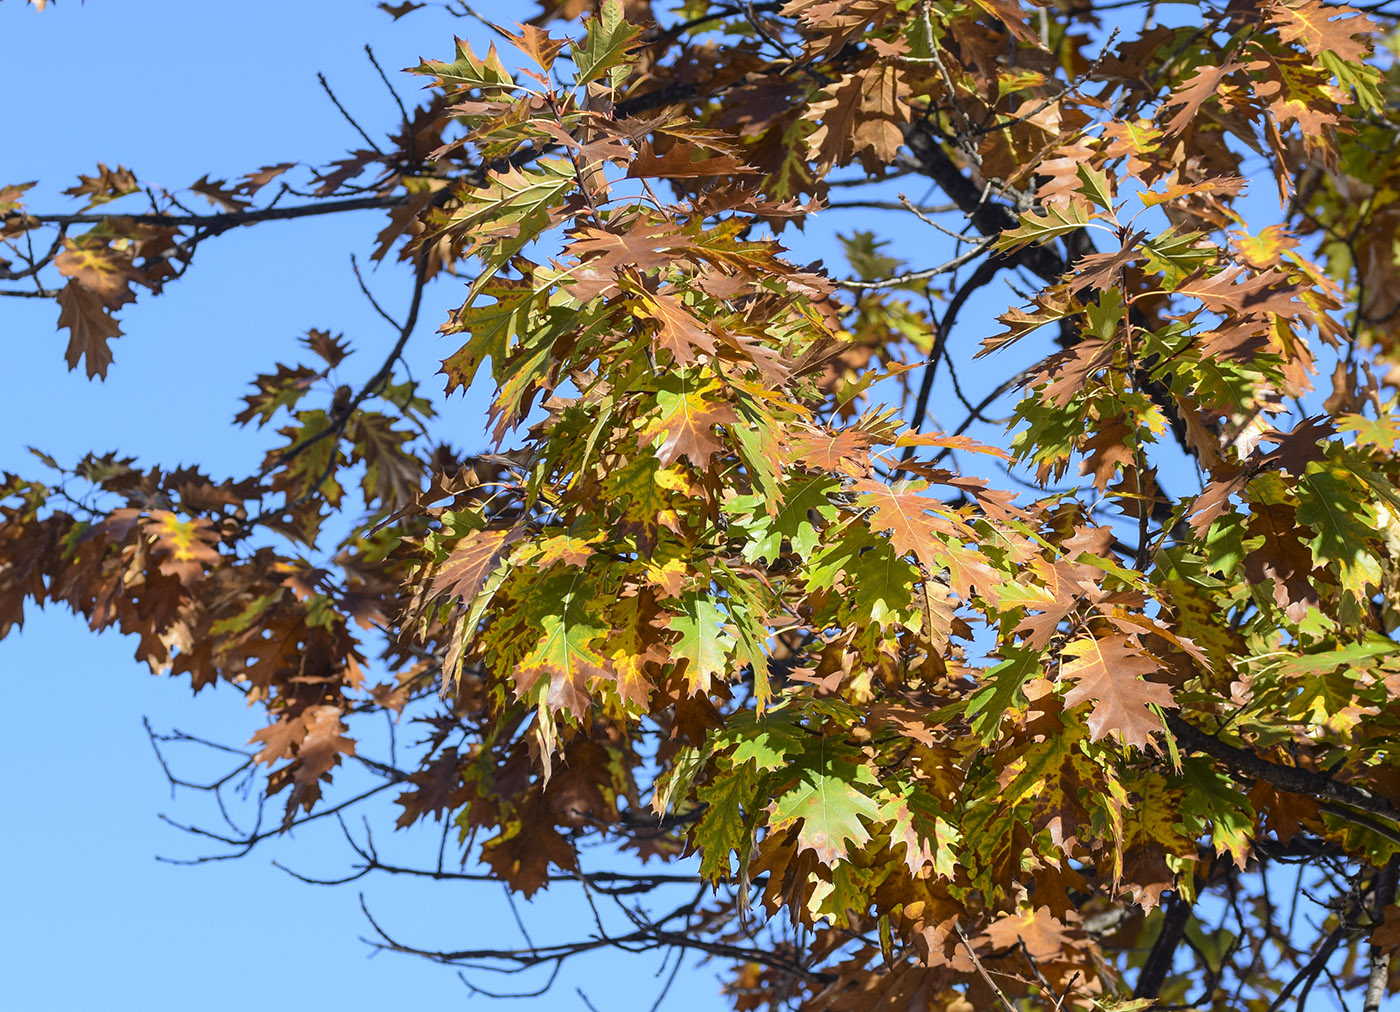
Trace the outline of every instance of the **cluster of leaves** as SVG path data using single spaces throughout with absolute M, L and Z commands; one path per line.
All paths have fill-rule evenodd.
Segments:
M 735 1008 L 1144 1008 L 1157 999 L 1204 1008 L 1276 1007 L 1323 977 L 1378 1004 L 1400 947 L 1400 649 L 1400 507 L 1398 173 L 1400 72 L 1371 51 L 1382 22 L 1318 0 L 1192 5 L 1183 25 L 1148 25 L 1122 42 L 1090 4 L 876 0 L 594 5 L 572 1 L 417 68 L 432 95 L 390 139 L 316 172 L 306 210 L 251 204 L 291 163 L 190 187 L 223 209 L 199 215 L 120 168 L 81 179 L 82 214 L 31 214 L 21 185 L 0 190 L 0 242 L 32 252 L 0 272 L 58 300 L 72 364 L 105 376 L 120 306 L 179 277 L 207 238 L 273 217 L 380 206 L 390 213 L 372 257 L 412 266 L 414 305 L 382 366 L 357 388 L 337 380 L 349 346 L 319 330 L 303 341 L 317 361 L 258 377 L 239 422 L 283 423 L 259 474 L 236 482 L 91 456 L 46 485 L 7 474 L 0 537 L 0 636 L 22 621 L 24 603 L 53 601 L 139 637 L 138 657 L 202 686 L 228 680 L 269 709 L 254 761 L 270 764 L 269 794 L 289 787 L 284 826 L 314 810 L 334 770 L 353 757 L 402 790 L 400 826 L 445 819 L 495 875 L 527 896 L 578 866 L 579 844 L 602 837 L 649 860 L 694 852 L 715 899 L 685 907 L 685 930 L 639 921 L 634 941 L 700 949 L 733 960 Z M 882 206 L 833 194 L 917 173 L 951 201 L 942 210 L 885 201 L 905 224 L 957 242 L 945 264 L 908 272 L 866 232 L 846 237 L 853 279 L 792 263 L 779 243 L 824 207 Z M 431 404 L 395 371 L 425 284 L 446 272 L 467 279 L 464 303 L 440 329 L 463 342 L 442 364 L 447 394 L 490 374 L 493 452 L 465 459 L 430 436 Z M 952 332 L 963 305 L 1006 273 L 1033 289 L 977 351 L 1026 364 L 974 405 L 953 371 Z M 1277 862 L 1315 866 L 1334 888 L 1316 939 L 1280 929 L 1267 886 Z M 349 725 L 358 714 L 432 709 L 415 768 L 357 757 Z M 1277 222 L 1252 229 L 1242 211 L 1246 178 L 1268 175 L 1282 200 Z M 955 431 L 924 431 L 940 365 L 968 413 Z M 355 626 L 378 639 L 394 681 L 369 686 Z M 581 947 L 429 955 L 557 963 Z M 316 545 L 330 514 L 351 526 L 328 557 Z M 985 413 L 1016 396 L 1003 446 Z M 91 211 L 132 195 L 151 203 L 138 215 Z M 1332 368 L 1331 393 L 1313 395 L 1320 362 Z M 1234 930 L 1205 920 L 1217 895 Z M 570 38 L 548 26 L 587 14 Z M 360 476 L 354 509 L 341 478 Z

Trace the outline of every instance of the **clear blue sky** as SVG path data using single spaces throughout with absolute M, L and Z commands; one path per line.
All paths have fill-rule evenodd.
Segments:
M 269 865 L 276 858 L 310 874 L 335 875 L 350 858 L 333 827 L 271 842 L 242 860 L 187 869 L 155 862 L 155 855 L 194 856 L 210 849 L 158 820 L 157 813 L 205 823 L 211 813 L 191 794 L 171 799 L 140 720 L 230 743 L 243 743 L 264 721 L 228 693 L 191 698 L 187 682 L 155 678 L 131 659 L 132 646 L 115 635 L 93 637 L 81 622 L 53 610 L 31 615 L 22 634 L 0 642 L 0 670 L 12 716 L 0 743 L 4 832 L 0 834 L 0 1008 L 227 1011 L 308 1001 L 349 1010 L 466 1001 L 468 993 L 451 971 L 394 954 L 367 960 L 356 886 L 328 889 L 297 884 Z M 102 162 L 132 166 L 143 180 L 174 188 L 291 159 L 325 163 L 361 143 L 315 83 L 320 70 L 370 133 L 383 134 L 398 114 L 361 50 L 370 42 L 387 69 L 449 55 L 453 33 L 481 39 L 481 26 L 428 9 L 394 23 L 368 0 L 223 5 L 155 0 L 65 0 L 41 15 L 19 0 L 0 0 L 8 145 L 0 156 L 0 184 L 38 179 L 31 206 L 70 209 L 58 192 Z M 343 331 L 362 351 L 346 366 L 352 383 L 372 373 L 390 336 L 353 286 L 347 252 L 367 253 L 384 216 L 370 213 L 259 226 L 207 242 L 184 280 L 124 310 L 114 365 L 105 384 L 66 371 L 53 303 L 31 300 L 0 301 L 0 333 L 10 380 L 0 404 L 0 470 L 39 473 L 23 447 L 33 444 L 67 462 L 89 450 L 121 449 L 148 464 L 198 463 L 216 476 L 252 473 L 266 444 L 229 423 L 252 376 L 293 354 L 294 338 L 311 326 Z M 360 883 L 373 910 L 409 940 L 429 947 L 516 943 L 518 936 L 498 888 L 379 879 Z M 660 987 L 657 957 L 600 957 L 566 972 L 550 995 L 510 1009 L 583 1009 L 579 986 L 601 1012 L 648 1010 Z M 462 290 L 452 280 L 431 287 L 409 356 L 414 372 L 435 394 L 437 362 L 449 351 L 432 331 Z M 543 939 L 561 940 L 589 923 L 576 892 L 563 887 L 526 917 Z M 712 967 L 684 970 L 664 1008 L 680 1012 L 723 1008 Z M 468 450 L 483 446 L 483 399 L 477 391 L 444 405 L 443 431 Z M 811 226 L 797 259 L 839 259 L 831 231 L 891 222 L 832 210 Z M 959 341 L 983 337 L 1010 297 L 991 290 L 963 313 Z M 394 814 L 383 804 L 379 840 L 409 861 L 431 859 L 433 833 L 388 835 Z M 399 270 L 383 270 L 369 282 L 391 312 L 403 306 L 409 279 Z M 994 361 L 963 381 L 983 391 L 1025 363 Z M 524 16 L 532 5 L 496 2 L 477 5 L 502 21 Z M 927 235 L 905 235 L 900 247 L 928 250 Z M 477 974 L 481 986 L 510 986 Z

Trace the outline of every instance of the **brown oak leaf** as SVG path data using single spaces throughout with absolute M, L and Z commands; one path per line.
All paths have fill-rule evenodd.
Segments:
M 1067 709 L 1085 701 L 1092 704 L 1087 722 L 1092 740 L 1098 741 L 1112 734 L 1117 735 L 1125 744 L 1145 748 L 1153 735 L 1164 728 L 1161 721 L 1148 706 L 1173 707 L 1177 706 L 1168 685 L 1146 681 L 1142 676 L 1159 670 L 1159 663 L 1142 652 L 1136 637 L 1115 634 L 1099 639 L 1085 637 L 1072 641 L 1063 652 L 1071 659 L 1063 664 L 1061 675 L 1076 682 L 1064 696 Z
M 102 298 L 71 279 L 55 298 L 61 308 L 57 327 L 70 329 L 70 339 L 64 357 L 70 369 L 76 369 L 80 360 L 86 360 L 86 376 L 104 378 L 113 356 L 107 342 L 122 335 L 121 329 L 104 304 Z
M 1271 4 L 1268 9 L 1268 22 L 1277 28 L 1280 39 L 1285 42 L 1301 41 L 1310 56 L 1317 57 L 1330 51 L 1342 60 L 1355 63 L 1364 60 L 1371 48 L 1368 42 L 1356 40 L 1356 36 L 1367 36 L 1381 27 L 1371 18 L 1350 7 L 1322 3 L 1318 0 L 1307 0 L 1297 5 Z
M 511 543 L 520 537 L 519 528 L 512 527 L 505 529 L 491 529 L 472 531 L 456 543 L 448 557 L 435 571 L 429 594 L 434 599 L 446 596 L 456 597 L 467 605 L 473 601 Z

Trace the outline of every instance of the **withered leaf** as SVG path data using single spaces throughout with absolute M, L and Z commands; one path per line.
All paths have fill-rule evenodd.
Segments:
M 457 542 L 448 558 L 434 571 L 430 594 L 434 598 L 448 596 L 455 597 L 467 605 L 473 601 L 511 543 L 521 536 L 519 528 L 510 528 L 472 531 Z
M 116 249 L 99 237 L 85 236 L 78 239 L 65 240 L 65 249 L 55 257 L 54 264 L 62 275 L 69 278 L 97 297 L 107 310 L 116 310 L 136 299 L 131 290 L 131 281 L 140 275 L 134 266 L 130 249 Z
M 656 339 L 660 347 L 670 352 L 678 364 L 687 365 L 696 361 L 696 350 L 711 354 L 715 354 L 715 340 L 699 319 L 690 312 L 677 296 L 665 291 L 637 298 L 636 305 L 640 314 L 655 320 L 658 325 Z
M 122 331 L 101 298 L 74 280 L 70 280 L 55 298 L 61 308 L 57 327 L 70 329 L 70 340 L 64 357 L 70 369 L 76 369 L 79 362 L 85 360 L 88 378 L 104 378 L 112 359 L 112 354 L 107 342 L 120 336 Z
M 1290 506 L 1256 502 L 1248 520 L 1247 529 L 1250 537 L 1262 537 L 1262 544 L 1246 556 L 1245 571 L 1251 583 L 1272 584 L 1272 597 L 1292 621 L 1301 621 L 1310 609 L 1321 604 L 1317 589 L 1310 578 L 1315 561 L 1305 541 L 1311 536 L 1299 528 Z
M 746 165 L 730 154 L 714 154 L 711 149 L 681 140 L 670 145 L 660 157 L 656 154 L 649 141 L 645 141 L 628 171 L 629 178 L 674 178 L 737 177 L 756 174 L 756 170 Z
M 1125 469 L 1134 466 L 1134 452 L 1127 439 L 1135 433 L 1125 416 L 1121 415 L 1109 422 L 1100 424 L 1096 431 L 1085 441 L 1082 448 L 1085 458 L 1081 464 L 1080 473 L 1086 475 L 1093 474 L 1093 485 L 1102 492 L 1114 480 L 1120 468 Z
M 1175 289 L 1175 293 L 1199 299 L 1207 309 L 1218 312 L 1252 313 L 1256 314 L 1271 313 L 1286 316 L 1295 316 L 1307 308 L 1295 299 L 1296 289 L 1281 270 L 1273 269 L 1254 276 L 1242 266 L 1235 266 L 1211 276 L 1198 272 L 1185 280 Z
M 280 408 L 291 410 L 311 387 L 312 383 L 321 375 L 305 366 L 289 367 L 279 363 L 275 374 L 262 374 L 253 381 L 257 392 L 243 396 L 247 406 L 234 417 L 241 426 L 256 419 L 259 428 L 267 423 Z
M 515 809 L 511 821 L 504 826 L 499 834 L 482 845 L 481 858 L 497 876 L 528 898 L 548 884 L 550 864 L 567 871 L 577 867 L 574 852 L 568 840 L 556 830 L 552 811 L 536 787 Z
M 1169 686 L 1141 678 L 1158 670 L 1160 664 L 1140 650 L 1136 637 L 1114 634 L 1103 638 L 1082 637 L 1071 642 L 1063 652 L 1072 659 L 1062 666 L 1062 676 L 1076 682 L 1065 695 L 1065 706 L 1072 707 L 1086 701 L 1092 704 L 1087 721 L 1092 739 L 1097 741 L 1111 735 L 1117 736 L 1125 745 L 1146 748 L 1153 735 L 1163 730 L 1162 722 L 1148 705 L 1174 708 L 1176 704 Z
M 329 331 L 311 329 L 299 341 L 334 369 L 352 352 L 343 335 L 331 335 Z
M 114 170 L 108 168 L 104 163 L 99 163 L 97 174 L 93 176 L 79 175 L 79 184 L 63 191 L 67 196 L 88 196 L 87 209 L 139 190 L 140 184 L 132 171 L 120 165 Z
M 396 4 L 385 2 L 378 3 L 377 7 L 390 15 L 396 21 L 415 10 L 426 6 L 426 4 L 409 0 Z
M 1242 64 L 1228 58 L 1220 64 L 1209 64 L 1196 68 L 1191 78 L 1179 86 L 1162 105 L 1164 110 L 1178 105 L 1182 107 L 1163 128 L 1168 136 L 1183 133 L 1194 120 L 1201 106 L 1217 93 L 1222 82 L 1242 68 Z
M 204 197 L 211 204 L 225 211 L 232 212 L 242 210 L 250 206 L 250 201 L 239 195 L 242 189 L 238 186 L 230 187 L 226 180 L 220 179 L 210 180 L 207 174 L 188 187 L 191 191 Z
M 1270 5 L 1266 17 L 1278 30 L 1280 39 L 1286 42 L 1300 41 L 1311 56 L 1317 57 L 1329 52 L 1345 62 L 1361 62 L 1368 53 L 1371 47 L 1366 41 L 1358 40 L 1357 36 L 1364 38 L 1379 30 L 1377 23 L 1368 16 L 1350 7 L 1322 3 L 1318 0 L 1305 0 L 1301 3 L 1290 5 L 1281 3 Z
M 992 922 L 986 929 L 986 937 L 997 950 L 1014 949 L 1022 942 L 1032 958 L 1043 961 L 1053 961 L 1061 958 L 1063 951 L 1072 947 L 1073 943 L 1064 923 L 1052 915 L 1048 907 L 1042 906 L 1033 910 L 1028 908 L 1016 914 L 1008 914 Z
M 909 106 L 901 99 L 901 75 L 896 63 L 880 61 L 861 71 L 846 75 L 824 92 L 825 96 L 809 104 L 805 117 L 819 124 L 807 138 L 809 153 L 823 169 L 846 164 L 857 157 L 870 168 L 887 163 L 903 143 L 902 125 L 910 121 Z
M 352 442 L 351 463 L 362 462 L 366 465 L 363 486 L 367 502 L 378 502 L 387 508 L 394 509 L 411 501 L 421 490 L 424 465 L 420 457 L 404 448 L 419 436 L 411 429 L 393 429 L 396 419 L 379 412 L 368 412 L 360 410 L 346 429 L 346 437 Z
M 148 537 L 152 538 L 154 554 L 159 561 L 159 571 L 164 574 L 178 577 L 182 584 L 188 585 L 203 579 L 207 570 L 219 563 L 219 554 L 216 547 L 220 539 L 219 532 L 210 520 L 199 516 L 182 521 L 174 512 L 166 510 L 152 510 L 144 529 Z

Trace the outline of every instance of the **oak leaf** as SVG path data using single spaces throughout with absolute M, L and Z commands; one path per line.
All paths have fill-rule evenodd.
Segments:
M 101 297 L 81 285 L 75 280 L 70 280 L 55 298 L 61 308 L 57 327 L 70 329 L 70 339 L 64 357 L 70 369 L 76 369 L 79 362 L 85 360 L 87 376 L 104 378 L 112 359 L 112 354 L 107 342 L 120 336 L 122 332 Z
M 1321 605 L 1318 591 L 1310 577 L 1316 560 L 1304 540 L 1308 533 L 1299 528 L 1293 511 L 1283 505 L 1255 503 L 1248 520 L 1246 529 L 1250 538 L 1261 537 L 1260 546 L 1250 551 L 1245 560 L 1245 574 L 1251 583 L 1272 584 L 1272 597 L 1292 621 L 1301 621 L 1311 608 Z
M 510 820 L 504 824 L 500 833 L 481 846 L 481 859 L 502 880 L 528 898 L 548 884 L 550 864 L 570 872 L 577 867 L 574 850 L 567 838 L 556 830 L 552 810 L 537 787 L 522 803 L 515 806 Z
M 203 579 L 208 569 L 218 564 L 220 557 L 216 547 L 220 539 L 219 533 L 211 521 L 201 516 L 182 521 L 175 513 L 165 510 L 151 510 L 143 529 L 153 542 L 153 552 L 159 563 L 159 571 L 166 575 L 178 577 L 181 583 L 187 586 Z
M 419 434 L 409 429 L 393 429 L 394 419 L 380 412 L 368 412 L 361 410 L 353 418 L 344 435 L 354 445 L 350 457 L 350 463 L 364 462 L 366 468 L 362 483 L 366 502 L 377 502 L 386 508 L 393 509 L 411 501 L 421 489 L 424 466 L 422 460 L 406 448 Z
M 976 534 L 939 501 L 920 493 L 928 486 L 925 481 L 904 482 L 893 486 L 871 479 L 860 479 L 850 489 L 859 496 L 861 505 L 872 510 L 870 522 L 872 528 L 889 532 L 894 551 L 899 555 L 912 554 L 933 573 L 942 570 L 947 562 L 948 547 L 937 535 L 950 535 L 960 540 L 977 541 Z
M 852 477 L 862 477 L 868 473 L 870 465 L 870 452 L 874 442 L 872 435 L 855 426 L 836 431 L 813 428 L 801 428 L 789 443 L 789 453 L 793 462 L 811 468 Z
M 131 282 L 139 277 L 139 272 L 134 268 L 130 249 L 116 249 L 103 239 L 87 236 L 65 241 L 65 249 L 55 257 L 54 264 L 62 275 L 69 278 L 100 299 L 103 306 L 109 310 L 115 310 L 133 301 L 135 297 L 131 289 Z
M 434 572 L 430 592 L 431 598 L 455 597 L 468 607 L 473 602 L 491 573 L 496 568 L 510 544 L 522 535 L 517 527 L 471 531 L 454 545 L 449 555 Z
M 639 297 L 635 304 L 639 314 L 658 323 L 656 338 L 658 346 L 670 352 L 676 363 L 683 366 L 696 362 L 696 350 L 713 355 L 716 347 L 714 338 L 702 321 L 692 314 L 676 295 L 664 291 Z
M 394 801 L 404 809 L 396 823 L 397 828 L 407 828 L 430 814 L 437 821 L 458 804 L 456 797 L 461 789 L 460 769 L 462 762 L 455 747 L 449 747 L 438 756 L 409 776 L 408 782 L 413 788 L 399 794 Z
M 1114 634 L 1103 638 L 1080 637 L 1067 645 L 1062 653 L 1071 659 L 1061 667 L 1061 676 L 1076 682 L 1064 696 L 1066 708 L 1088 701 L 1092 704 L 1087 720 L 1092 740 L 1098 741 L 1112 734 L 1128 745 L 1146 749 L 1153 735 L 1163 730 L 1163 723 L 1150 706 L 1173 707 L 1177 705 L 1168 686 L 1145 680 L 1142 676 L 1157 672 L 1159 663 L 1142 652 L 1135 637 Z
M 114 170 L 108 168 L 104 163 L 99 163 L 96 176 L 86 176 L 79 174 L 79 184 L 63 191 L 64 195 L 88 197 L 87 209 L 136 191 L 140 189 L 140 184 L 132 171 L 120 165 Z
M 1400 906 L 1392 904 L 1384 908 L 1381 921 L 1374 929 L 1371 936 L 1371 944 L 1381 951 L 1388 953 L 1400 949 Z
M 1129 437 L 1135 437 L 1135 431 L 1125 416 L 1121 415 L 1106 423 L 1101 423 L 1092 436 L 1085 440 L 1082 449 L 1085 455 L 1079 472 L 1084 475 L 1093 475 L 1093 485 L 1103 492 L 1114 479 L 1120 468 L 1126 470 L 1134 466 L 1135 458 L 1133 443 Z
M 872 168 L 887 163 L 903 143 L 902 126 L 910 121 L 910 109 L 901 96 L 901 76 L 895 63 L 881 61 L 859 72 L 845 75 L 823 93 L 824 97 L 810 103 L 804 117 L 819 124 L 806 140 L 809 154 L 823 170 L 860 158 L 862 163 Z
M 659 414 L 643 432 L 641 437 L 643 445 L 658 440 L 655 457 L 663 468 L 684 455 L 695 467 L 708 468 L 711 456 L 724 450 L 724 442 L 714 431 L 716 426 L 732 424 L 738 421 L 738 416 L 728 404 L 707 397 L 715 392 L 713 386 L 696 387 L 681 379 L 676 389 L 659 391 L 657 395 Z
M 1183 132 L 1193 121 L 1201 106 L 1218 92 L 1223 81 L 1243 68 L 1241 64 L 1228 57 L 1220 64 L 1209 64 L 1197 67 L 1191 78 L 1180 85 L 1162 105 L 1163 110 L 1181 105 L 1181 108 L 1163 128 L 1168 137 Z
M 1365 37 L 1379 30 L 1380 26 L 1368 16 L 1348 6 L 1322 3 L 1318 0 L 1305 0 L 1295 5 L 1276 3 L 1269 5 L 1267 19 L 1278 31 L 1279 38 L 1286 43 L 1301 41 L 1307 52 L 1314 57 L 1330 52 L 1343 61 L 1359 63 L 1369 54 L 1369 42 L 1358 40 L 1356 36 Z
M 611 680 L 609 663 L 593 644 L 607 629 L 570 595 L 542 618 L 539 642 L 513 670 L 516 694 L 526 699 L 544 679 L 541 700 L 551 711 L 566 710 L 575 718 L 581 718 L 590 711 L 591 701 L 588 691 L 588 680 L 595 678 Z
M 201 195 L 211 204 L 227 212 L 236 212 L 250 207 L 250 202 L 241 196 L 239 187 L 229 188 L 226 180 L 220 179 L 210 180 L 207 174 L 189 186 L 190 190 Z
M 777 832 L 802 821 L 797 837 L 800 848 L 812 850 L 820 861 L 830 867 L 872 838 L 864 822 L 877 822 L 879 815 L 878 805 L 864 792 L 879 783 L 865 763 L 814 756 L 810 753 L 792 767 L 799 781 L 778 795 L 769 806 L 769 830 Z
M 426 6 L 426 3 L 413 2 L 409 0 L 405 0 L 397 5 L 386 2 L 379 2 L 376 6 L 392 17 L 396 21 L 415 10 Z
M 711 149 L 684 141 L 674 142 L 660 157 L 655 153 L 649 141 L 644 141 L 628 172 L 628 178 L 701 178 L 724 177 L 728 178 L 756 175 L 756 170 L 729 154 L 713 154 Z
M 713 680 L 725 673 L 729 657 L 738 643 L 726 627 L 726 617 L 717 600 L 709 595 L 691 592 L 683 595 L 680 603 L 681 611 L 670 616 L 667 627 L 681 636 L 671 647 L 672 658 L 684 662 L 683 671 L 690 694 L 708 693 Z
M 986 929 L 986 937 L 997 950 L 1012 949 L 1023 943 L 1028 954 L 1034 959 L 1045 962 L 1057 961 L 1065 950 L 1073 947 L 1074 943 L 1063 922 L 1053 916 L 1046 906 L 1034 909 L 1026 908 L 1014 914 L 1008 914 L 992 922 Z

